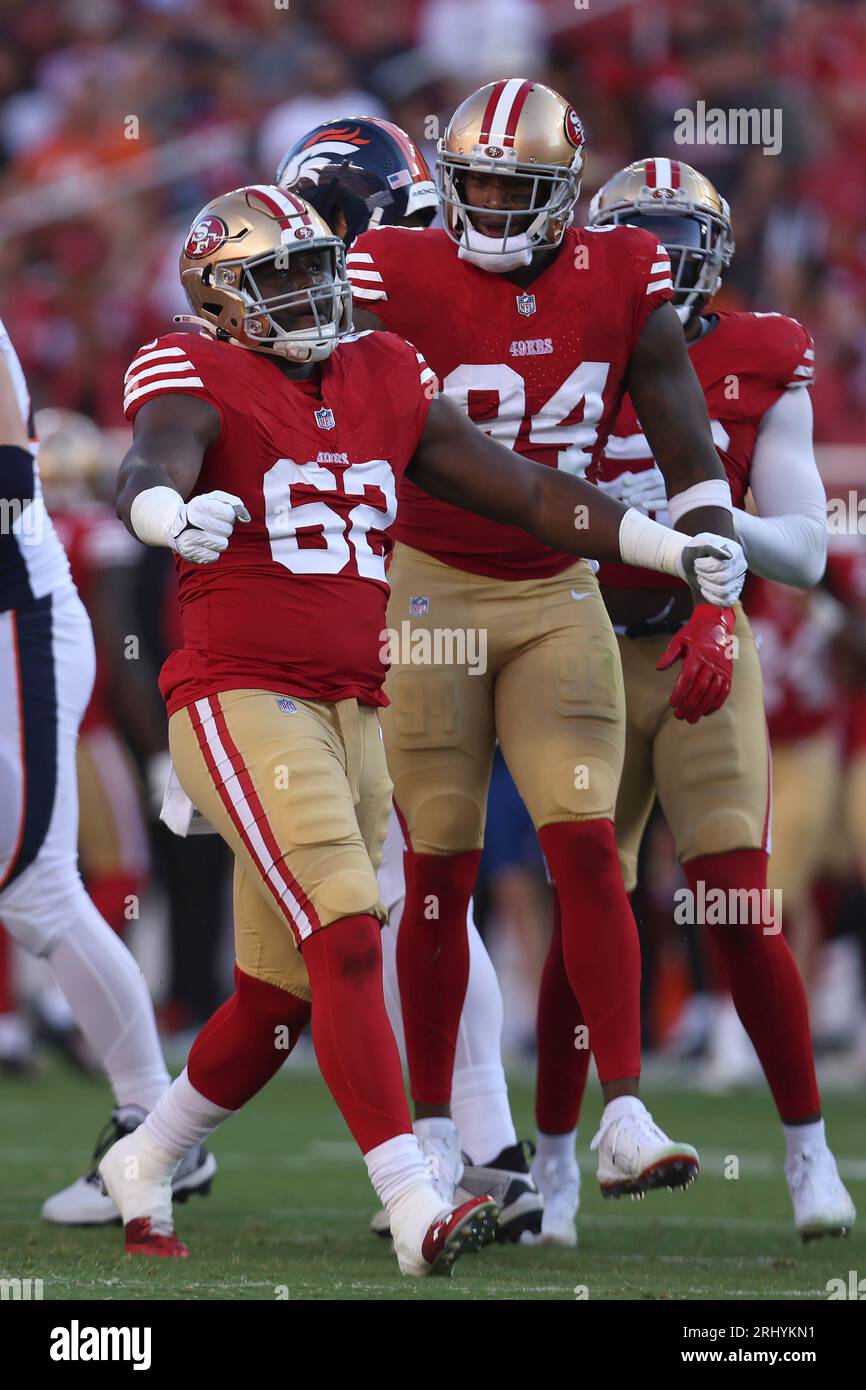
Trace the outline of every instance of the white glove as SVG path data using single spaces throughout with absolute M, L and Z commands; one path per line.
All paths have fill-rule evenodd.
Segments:
M 181 503 L 169 530 L 169 545 L 187 561 L 200 564 L 214 563 L 222 552 L 226 550 L 236 521 L 247 523 L 252 519 L 241 498 L 222 491 L 216 490 L 193 498 L 187 503 Z
M 663 475 L 656 464 L 649 468 L 638 472 L 627 471 L 609 482 L 601 482 L 597 485 L 605 492 L 646 515 L 652 514 L 666 513 L 668 502 Z
M 701 600 L 722 607 L 732 606 L 739 597 L 747 574 L 747 565 L 742 547 L 737 541 L 709 533 L 700 533 L 685 545 L 678 559 L 678 567 L 683 578 L 700 594 Z

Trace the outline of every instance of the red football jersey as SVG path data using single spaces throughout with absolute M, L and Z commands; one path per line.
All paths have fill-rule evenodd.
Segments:
M 98 587 L 107 581 L 106 570 L 133 565 L 139 557 L 139 548 L 111 508 L 98 502 L 68 511 L 51 510 L 52 519 L 69 560 L 72 577 L 86 608 L 90 610 L 92 596 Z M 81 725 L 83 732 L 95 727 L 112 726 L 116 723 L 110 700 L 110 663 L 95 631 L 96 669 L 93 692 Z
M 414 348 L 388 333 L 358 334 L 343 341 L 308 382 L 293 382 L 268 357 L 209 337 L 179 333 L 162 337 L 141 348 L 127 373 L 124 409 L 129 420 L 150 400 L 167 393 L 188 394 L 207 401 L 218 411 L 222 425 L 217 441 L 207 450 L 193 496 L 219 489 L 241 497 L 252 517 L 249 524 L 237 522 L 226 551 L 211 565 L 196 565 L 176 557 L 185 647 L 168 656 L 159 684 L 170 713 L 198 698 L 224 690 L 251 687 L 330 702 L 351 698 L 373 705 L 386 703 L 381 688 L 386 669 L 381 659 L 388 587 L 384 566 L 392 548 L 397 487 L 417 445 L 429 408 L 433 375 Z
M 751 575 L 744 596 L 744 602 L 757 642 L 763 681 L 765 706 L 770 737 L 773 742 L 791 742 L 811 736 L 845 716 L 844 694 L 837 680 L 831 653 L 831 635 L 824 624 L 816 619 L 811 594 Z
M 690 356 L 706 399 L 714 441 L 726 471 L 734 506 L 742 508 L 748 487 L 753 449 L 763 415 L 786 390 L 810 385 L 814 374 L 814 351 L 810 334 L 797 321 L 777 313 L 717 313 L 707 316 L 709 330 L 689 345 Z M 654 461 L 630 397 L 626 397 L 602 459 L 590 473 L 591 481 L 611 481 L 626 471 L 640 472 L 653 466 Z M 603 563 L 598 576 L 600 584 L 620 588 L 679 587 L 684 583 L 660 573 L 616 563 Z M 664 524 L 671 524 L 666 511 L 652 514 Z
M 650 313 L 672 295 L 668 255 L 650 234 L 632 227 L 567 230 L 559 255 L 524 292 L 504 275 L 484 271 L 458 258 L 458 250 L 444 231 L 388 228 L 362 234 L 348 253 L 347 262 L 355 300 L 379 316 L 387 327 L 417 345 L 438 377 L 441 389 L 490 435 L 529 459 L 582 476 L 601 452 L 621 402 L 626 365 Z M 551 576 L 574 563 L 574 556 L 553 551 L 519 529 L 479 518 L 427 494 L 407 481 L 402 488 L 395 538 L 460 569 L 504 579 Z

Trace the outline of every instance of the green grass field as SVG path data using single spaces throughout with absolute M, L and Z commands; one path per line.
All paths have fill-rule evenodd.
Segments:
M 45 1299 L 271 1300 L 282 1286 L 289 1299 L 574 1299 L 576 1286 L 586 1285 L 589 1299 L 826 1299 L 826 1282 L 853 1269 L 866 1276 L 866 1233 L 860 1228 L 846 1241 L 822 1241 L 804 1247 L 794 1238 L 788 1196 L 781 1170 L 784 1145 L 767 1096 L 755 1091 L 720 1100 L 681 1090 L 649 1090 L 646 1099 L 665 1129 L 698 1145 L 703 1165 L 701 1180 L 686 1193 L 653 1193 L 643 1202 L 603 1202 L 594 1180 L 594 1157 L 587 1151 L 600 1110 L 597 1090 L 591 1092 L 580 1133 L 584 1186 L 577 1251 L 496 1246 L 458 1263 L 453 1280 L 401 1280 L 389 1245 L 366 1230 L 375 1204 L 362 1162 L 317 1074 L 300 1069 L 286 1070 L 212 1142 L 220 1168 L 211 1196 L 176 1207 L 177 1226 L 192 1250 L 189 1261 L 134 1260 L 123 1255 L 119 1228 L 65 1230 L 43 1224 L 38 1216 L 42 1199 L 82 1171 L 108 1110 L 106 1089 L 53 1067 L 32 1084 L 0 1080 L 0 1277 L 42 1278 Z M 866 1108 L 861 1097 L 831 1097 L 827 1107 L 828 1130 L 854 1201 L 866 1216 L 866 1163 L 863 1148 Z M 532 1134 L 530 1088 L 516 1081 L 511 1090 L 520 1134 Z M 726 1158 L 739 1159 L 739 1179 L 725 1178 Z

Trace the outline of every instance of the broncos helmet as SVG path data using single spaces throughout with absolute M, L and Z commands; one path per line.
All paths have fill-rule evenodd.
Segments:
M 349 118 L 324 123 L 298 140 L 282 159 L 277 172 L 278 186 L 307 200 L 331 227 L 337 210 L 341 211 L 347 224 L 344 240 L 347 246 L 369 227 L 401 224 L 414 214 L 424 227 L 432 221 L 438 206 L 437 192 L 423 155 L 407 134 L 399 126 L 380 118 Z

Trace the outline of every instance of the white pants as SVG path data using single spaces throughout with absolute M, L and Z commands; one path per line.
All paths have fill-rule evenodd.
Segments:
M 77 863 L 78 805 L 76 759 L 78 729 L 90 699 L 95 675 L 95 653 L 90 621 L 76 590 L 70 584 L 26 609 L 0 612 L 0 918 L 14 939 L 32 955 L 45 957 L 65 935 L 71 923 L 70 900 L 83 891 Z

